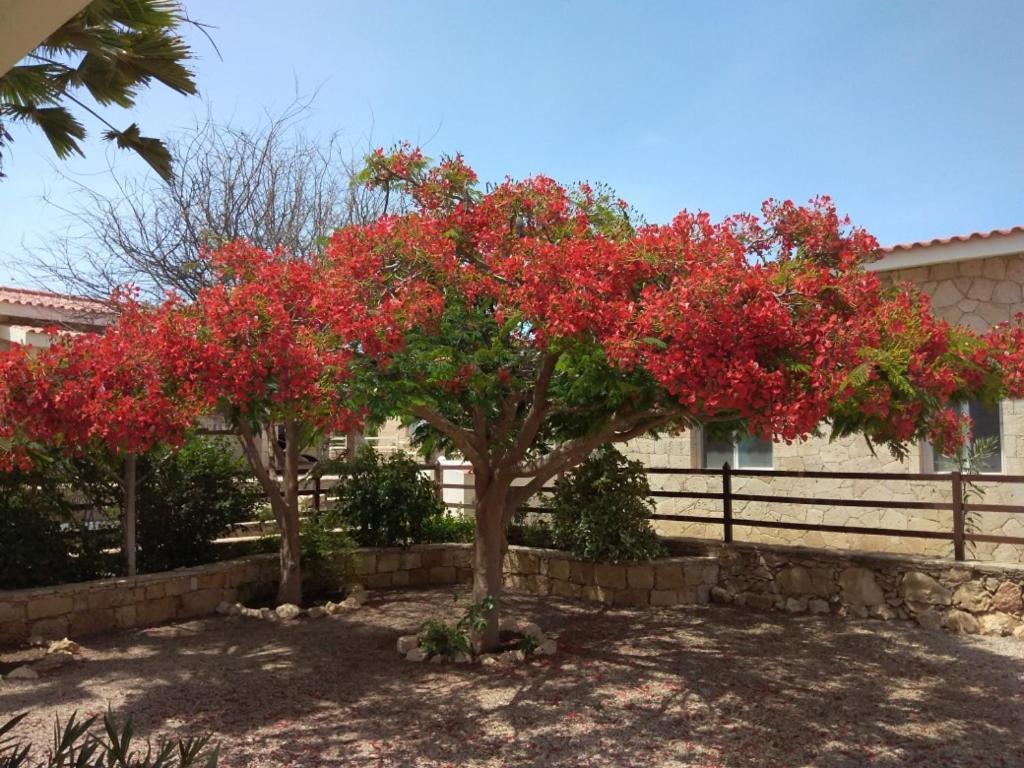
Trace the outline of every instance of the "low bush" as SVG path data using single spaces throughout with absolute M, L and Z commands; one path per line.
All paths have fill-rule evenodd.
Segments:
M 444 513 L 425 520 L 422 529 L 422 533 L 419 541 L 425 543 L 473 543 L 475 536 L 475 521 L 472 517 L 461 514 L 448 514 Z
M 251 484 L 246 483 L 241 474 L 245 469 L 242 460 L 223 441 L 211 438 L 194 438 L 175 453 L 161 448 L 139 458 L 138 521 L 139 569 L 144 572 L 153 572 L 207 563 L 217 559 L 213 542 L 232 524 L 254 517 L 259 496 Z
M 43 462 L 40 469 L 0 474 L 0 589 L 15 589 L 56 584 L 65 582 L 92 579 L 104 575 L 99 556 L 99 536 L 74 522 L 72 505 L 67 501 L 61 482 L 62 474 Z
M 508 543 L 522 546 L 542 548 L 556 548 L 557 546 L 551 524 L 543 517 L 537 514 L 530 513 L 525 510 L 519 510 L 514 517 L 508 531 Z
M 131 720 L 122 729 L 109 714 L 102 719 L 102 728 L 96 727 L 98 718 L 92 717 L 80 721 L 74 713 L 64 724 L 57 717 L 54 727 L 54 741 L 45 756 L 37 756 L 32 745 L 21 741 L 12 734 L 26 713 L 0 724 L 0 766 L 7 768 L 213 768 L 218 765 L 218 749 L 210 744 L 209 737 L 190 738 L 183 740 L 161 740 L 154 746 L 148 742 L 140 748 L 136 748 Z
M 473 641 L 474 634 L 481 632 L 487 627 L 487 613 L 494 610 L 495 599 L 489 596 L 469 606 L 463 616 L 453 625 L 437 619 L 430 619 L 424 624 L 419 636 L 419 645 L 428 657 L 438 656 L 450 660 L 461 654 L 470 655 L 474 654 Z
M 336 511 L 328 510 L 318 514 L 311 511 L 304 522 L 300 534 L 301 554 L 307 575 L 315 588 L 337 589 L 350 580 L 353 573 L 353 554 L 357 545 L 342 524 Z
M 663 556 L 666 552 L 647 516 L 653 512 L 654 506 L 645 470 L 641 462 L 629 460 L 611 446 L 599 450 L 569 474 L 556 483 L 551 502 L 553 514 L 552 532 L 555 545 L 585 560 L 611 562 L 642 560 Z
M 405 546 L 425 540 L 425 528 L 433 521 L 446 514 L 431 481 L 422 474 L 414 460 L 401 452 L 383 458 L 369 447 L 365 447 L 350 461 L 326 464 L 317 471 L 321 474 L 338 473 L 340 481 L 330 492 L 339 521 L 346 526 L 353 539 L 361 546 L 373 547 Z

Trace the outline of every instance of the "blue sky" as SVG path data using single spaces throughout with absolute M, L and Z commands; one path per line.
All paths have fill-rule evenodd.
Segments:
M 409 139 L 434 156 L 460 150 L 486 181 L 541 172 L 564 181 L 583 179 L 608 182 L 652 221 L 665 221 L 682 208 L 709 210 L 715 216 L 757 208 L 766 197 L 802 199 L 829 193 L 843 211 L 887 243 L 1024 224 L 1024 45 L 1024 2 L 957 2 L 571 2 L 563 0 L 505 3 L 442 0 L 407 2 L 185 0 L 192 15 L 210 25 L 224 60 L 194 34 L 199 86 L 218 118 L 252 122 L 264 108 L 282 109 L 300 92 L 320 91 L 306 130 L 343 132 L 355 144 Z M 74 203 L 43 140 L 18 130 L 5 162 L 8 179 L 0 183 L 0 283 L 26 283 L 17 270 L 24 249 L 67 226 L 61 214 L 41 201 L 44 194 L 61 205 Z M 134 114 L 147 133 L 166 135 L 206 110 L 205 102 L 155 90 L 144 96 Z M 141 164 L 92 140 L 89 157 L 64 164 L 63 169 L 102 189 L 109 157 L 122 173 L 146 173 Z

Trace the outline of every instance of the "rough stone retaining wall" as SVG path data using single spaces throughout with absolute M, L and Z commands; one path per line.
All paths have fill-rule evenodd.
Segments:
M 675 541 L 674 548 L 716 556 L 721 566 L 719 584 L 711 590 L 712 601 L 746 607 L 890 620 L 912 620 L 923 626 L 973 634 L 1011 635 L 1024 640 L 1024 566 L 973 561 L 960 563 L 946 559 L 737 543 L 727 545 L 689 540 Z
M 0 591 L 0 644 L 21 642 L 33 634 L 48 638 L 77 637 L 119 629 L 148 626 L 172 620 L 181 620 L 212 613 L 219 602 L 249 599 L 276 582 L 278 574 L 278 559 L 276 555 L 262 555 L 241 559 L 225 561 L 198 567 L 144 575 L 131 579 L 109 579 L 22 590 Z
M 616 605 L 642 606 L 646 605 L 661 606 L 708 603 L 711 589 L 718 583 L 719 573 L 718 559 L 712 556 L 687 556 L 621 564 L 594 563 L 575 560 L 564 551 L 510 546 L 505 563 L 505 583 L 510 590 L 539 595 L 557 595 Z

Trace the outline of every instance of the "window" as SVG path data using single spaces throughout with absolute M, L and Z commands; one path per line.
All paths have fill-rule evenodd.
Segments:
M 752 436 L 739 439 L 730 439 L 705 436 L 703 442 L 703 467 L 711 469 L 720 469 L 727 461 L 732 469 L 771 469 L 773 465 L 773 451 L 771 441 Z
M 990 408 L 975 399 L 962 403 L 958 406 L 962 413 L 970 417 L 973 423 L 971 446 L 977 448 L 979 452 L 978 469 L 983 473 L 1002 473 L 1002 455 L 1000 409 L 998 404 Z M 933 470 L 937 472 L 950 472 L 958 468 L 958 459 L 954 456 L 936 455 L 928 445 L 932 458 Z

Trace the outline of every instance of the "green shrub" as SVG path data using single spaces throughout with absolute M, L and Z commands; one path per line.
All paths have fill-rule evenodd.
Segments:
M 336 511 L 328 510 L 318 514 L 310 513 L 304 521 L 300 535 L 301 555 L 308 576 L 319 586 L 337 588 L 349 581 L 353 572 L 353 555 L 357 545 L 343 526 Z
M 80 722 L 74 713 L 65 724 L 59 718 L 55 720 L 53 745 L 44 757 L 35 757 L 32 745 L 20 741 L 12 735 L 12 731 L 24 717 L 26 713 L 0 724 L 0 765 L 4 768 L 114 768 L 214 768 L 218 763 L 218 749 L 210 746 L 209 736 L 175 741 L 161 740 L 154 746 L 147 743 L 137 750 L 133 743 L 133 729 L 131 721 L 120 729 L 109 713 L 104 717 L 101 728 L 93 728 L 98 718 L 92 717 Z
M 217 558 L 213 541 L 233 524 L 253 517 L 259 498 L 255 489 L 240 476 L 244 469 L 243 461 L 221 440 L 195 437 L 175 453 L 161 448 L 139 457 L 138 521 L 139 569 L 147 573 L 211 562 Z
M 509 543 L 522 546 L 542 548 L 557 548 L 551 524 L 543 517 L 520 510 L 514 516 L 508 532 Z
M 473 543 L 475 536 L 475 521 L 472 517 L 461 514 L 442 514 L 424 520 L 420 542 L 429 543 Z
M 553 538 L 557 546 L 568 550 L 581 559 L 611 562 L 652 559 L 666 554 L 647 516 L 655 510 L 645 470 L 641 462 L 628 460 L 610 445 L 599 450 L 569 474 L 556 483 L 551 505 L 553 513 Z
M 444 507 L 436 496 L 434 485 L 420 471 L 416 462 L 405 454 L 397 453 L 385 458 L 379 456 L 369 447 L 359 451 L 356 457 L 339 465 L 333 463 L 318 470 L 323 474 L 335 471 L 342 477 L 330 493 L 339 518 L 359 545 L 369 547 L 405 546 L 424 540 L 424 529 L 429 521 L 444 515 Z
M 463 616 L 453 625 L 437 619 L 429 619 L 424 625 L 418 637 L 420 647 L 430 657 L 438 656 L 450 660 L 461 654 L 473 655 L 472 635 L 483 631 L 487 625 L 487 613 L 494 610 L 496 604 L 494 598 L 489 596 L 469 606 Z
M 0 474 L 0 589 L 14 589 L 57 584 L 65 582 L 92 579 L 103 575 L 98 550 L 98 536 L 73 523 L 72 507 L 65 497 L 61 473 L 48 462 L 42 462 L 39 469 Z

